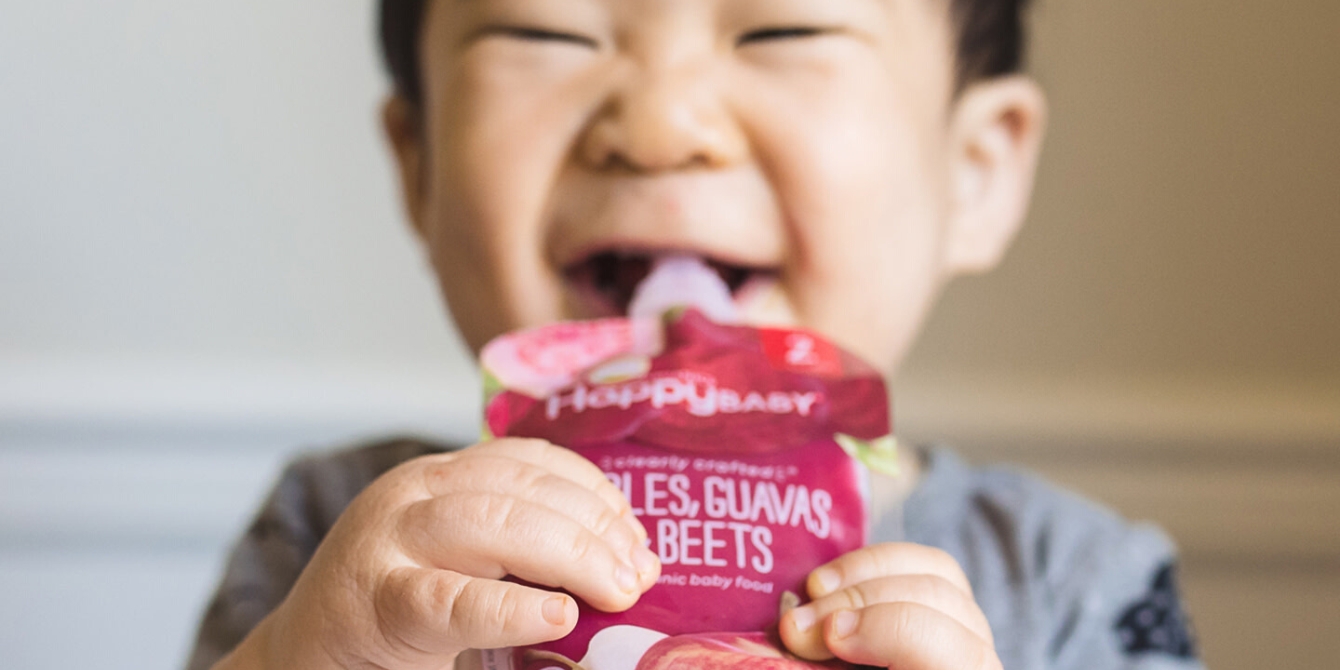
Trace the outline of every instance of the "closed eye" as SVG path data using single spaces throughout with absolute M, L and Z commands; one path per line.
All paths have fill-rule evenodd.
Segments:
M 811 38 L 831 33 L 831 29 L 816 27 L 808 27 L 796 26 L 794 27 L 770 27 L 750 31 L 742 35 L 737 41 L 737 46 L 787 40 Z
M 527 26 L 496 25 L 483 28 L 477 34 L 481 37 L 495 36 L 531 42 L 553 42 L 570 44 L 592 48 L 598 48 L 598 43 L 593 39 L 580 35 Z

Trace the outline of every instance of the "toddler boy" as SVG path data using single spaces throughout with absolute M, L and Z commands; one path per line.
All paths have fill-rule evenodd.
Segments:
M 473 351 L 502 332 L 561 320 L 621 315 L 650 264 L 665 253 L 697 255 L 721 273 L 748 323 L 816 329 L 893 376 L 938 291 L 950 277 L 996 265 L 1026 214 L 1046 109 L 1039 88 L 1018 73 L 1022 43 L 1020 0 L 383 0 L 383 40 L 396 84 L 383 118 L 398 163 L 407 213 L 432 262 L 455 322 Z M 442 668 L 479 662 L 474 650 L 532 644 L 565 636 L 578 616 L 572 594 L 607 612 L 627 609 L 656 581 L 660 567 L 626 501 L 594 466 L 556 445 L 507 439 L 462 450 L 405 440 L 304 460 L 292 465 L 238 549 L 201 630 L 192 668 Z M 910 670 L 1197 668 L 1174 588 L 1170 544 L 1155 530 L 1129 526 L 1101 510 L 1021 475 L 970 469 L 946 451 L 909 453 L 904 488 L 884 491 L 906 510 L 879 523 L 875 537 L 909 541 L 871 545 L 813 571 L 808 586 L 813 602 L 784 616 L 781 637 L 796 656 Z

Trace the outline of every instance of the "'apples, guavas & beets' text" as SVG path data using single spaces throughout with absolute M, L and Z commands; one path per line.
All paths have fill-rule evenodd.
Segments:
M 647 471 L 636 477 L 630 472 L 607 472 L 606 476 L 621 489 L 634 506 L 634 514 L 646 521 L 655 520 L 654 527 L 648 523 L 654 550 L 665 565 L 749 568 L 760 574 L 769 574 L 774 566 L 772 526 L 802 528 L 819 539 L 828 539 L 831 529 L 832 496 L 828 491 L 803 485 L 713 476 L 703 478 L 697 490 L 690 475 Z

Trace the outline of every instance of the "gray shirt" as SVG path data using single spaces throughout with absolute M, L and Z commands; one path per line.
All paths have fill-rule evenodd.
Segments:
M 901 530 L 896 519 L 875 529 L 875 540 L 895 539 L 901 532 L 907 540 L 944 549 L 960 562 L 992 627 L 1005 670 L 1194 670 L 1202 668 L 1179 600 L 1172 543 L 1156 527 L 1129 524 L 1107 510 L 1029 475 L 1006 469 L 975 469 L 947 449 L 928 450 L 922 480 L 905 504 Z M 206 669 L 242 641 L 246 634 L 282 601 L 328 531 L 353 498 L 380 475 L 411 458 L 444 451 L 449 448 L 409 438 L 343 451 L 308 456 L 289 464 L 250 528 L 234 548 L 221 583 L 203 619 L 188 668 Z

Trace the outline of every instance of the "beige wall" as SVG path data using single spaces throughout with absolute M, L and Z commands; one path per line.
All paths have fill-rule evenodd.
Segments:
M 926 336 L 915 364 L 920 371 L 944 366 L 1091 374 L 1224 375 L 1340 386 L 1340 210 L 1340 4 L 1323 0 L 1210 3 L 1202 2 L 1041 0 L 1036 25 L 1035 71 L 1051 94 L 1054 116 L 1031 221 L 1004 267 L 988 280 L 966 282 L 952 290 Z
M 913 437 L 947 436 L 980 460 L 1020 460 L 1135 517 L 1157 520 L 1173 532 L 1184 550 L 1184 584 L 1211 668 L 1330 668 L 1340 661 L 1340 3 L 1323 0 L 1208 2 L 1042 0 L 1036 18 L 1035 72 L 1049 91 L 1055 115 L 1030 223 L 998 273 L 951 286 L 906 369 L 899 400 L 900 424 Z

